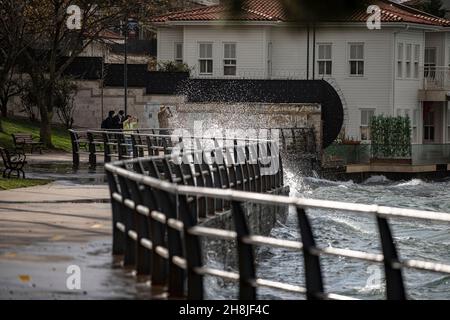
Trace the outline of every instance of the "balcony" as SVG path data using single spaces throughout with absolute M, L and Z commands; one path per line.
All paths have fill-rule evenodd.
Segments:
M 450 90 L 450 67 L 446 66 L 427 66 L 422 68 L 423 76 L 423 89 L 420 89 L 418 97 L 420 101 L 439 101 L 443 102 L 448 100 L 447 94 Z

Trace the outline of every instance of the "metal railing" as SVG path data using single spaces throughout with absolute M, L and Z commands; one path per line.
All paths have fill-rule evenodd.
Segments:
M 90 168 L 95 168 L 98 162 L 98 157 L 103 157 L 103 162 L 106 163 L 111 161 L 165 154 L 171 153 L 175 145 L 182 143 L 184 138 L 190 140 L 194 139 L 203 143 L 212 140 L 217 142 L 230 144 L 253 141 L 250 139 L 218 138 L 206 136 L 199 137 L 187 135 L 182 135 L 189 131 L 186 129 L 175 129 L 145 128 L 147 129 L 129 130 L 114 130 L 92 129 L 69 130 L 72 146 L 73 165 L 77 168 L 80 164 L 81 159 L 80 155 L 84 154 L 88 155 L 88 160 Z M 295 151 L 304 157 L 308 157 L 315 161 L 318 160 L 318 153 L 314 129 L 307 127 L 297 127 L 295 128 L 282 128 L 266 129 L 269 136 L 276 131 L 284 152 L 289 153 Z M 201 147 L 193 146 L 197 149 L 201 149 Z
M 379 206 L 299 198 L 275 195 L 276 189 L 283 186 L 282 167 L 266 176 L 262 175 L 263 158 L 254 159 L 256 145 L 249 144 L 245 146 L 233 146 L 227 153 L 232 156 L 223 166 L 211 165 L 176 164 L 167 156 L 157 156 L 105 164 L 111 194 L 113 223 L 113 254 L 123 255 L 124 266 L 133 266 L 139 274 L 150 276 L 152 286 L 166 285 L 170 297 L 186 297 L 190 299 L 204 299 L 204 276 L 211 276 L 238 282 L 240 299 L 257 299 L 257 288 L 266 287 L 289 292 L 305 294 L 308 299 L 353 299 L 351 297 L 324 291 L 321 256 L 341 257 L 383 264 L 385 272 L 386 292 L 387 299 L 407 299 L 402 272 L 407 268 L 450 274 L 450 265 L 417 259 L 400 259 L 388 219 L 421 219 L 430 222 L 450 223 L 450 214 Z M 324 247 L 317 246 L 309 215 L 314 214 L 309 209 L 337 210 L 355 214 L 369 214 L 376 220 L 380 237 L 382 252 L 366 252 L 344 248 Z M 257 277 L 254 249 L 258 246 L 276 247 L 303 253 L 305 273 L 305 286 L 280 282 Z M 252 234 L 244 208 L 245 204 L 295 208 L 301 241 L 286 240 Z M 201 238 L 210 238 L 236 242 L 235 248 L 238 259 L 238 272 L 232 272 L 207 266 L 203 260 Z M 199 225 L 199 220 L 229 209 L 234 223 L 234 230 L 226 230 Z M 222 148 L 210 150 L 203 150 L 202 153 L 221 153 L 227 151 Z M 244 161 L 239 161 L 236 155 L 243 152 L 246 156 Z M 255 164 L 254 170 L 249 170 L 249 161 Z M 268 157 L 277 158 L 280 154 L 272 153 Z M 197 155 L 190 152 L 192 160 Z
M 424 86 L 424 90 L 444 90 L 450 88 L 450 67 L 446 66 L 423 66 Z

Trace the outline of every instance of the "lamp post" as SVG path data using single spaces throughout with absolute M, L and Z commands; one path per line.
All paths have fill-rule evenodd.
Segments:
M 128 51 L 127 47 L 128 41 L 128 13 L 127 11 L 125 16 L 124 37 L 124 64 L 124 111 L 126 116 L 128 114 L 127 109 L 127 86 L 128 88 L 127 79 L 127 57 Z

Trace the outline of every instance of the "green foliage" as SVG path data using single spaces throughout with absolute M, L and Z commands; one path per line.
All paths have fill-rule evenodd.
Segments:
M 51 180 L 41 179 L 32 179 L 12 178 L 8 179 L 0 177 L 0 190 L 7 190 L 19 188 L 29 187 L 39 185 L 43 185 L 52 182 Z
M 411 129 L 409 117 L 392 117 L 381 115 L 372 117 L 370 125 L 371 141 L 372 146 L 371 148 L 372 158 L 380 159 L 381 158 L 411 158 Z
M 190 73 L 191 72 L 191 68 L 185 63 L 181 63 L 172 61 L 160 61 L 162 62 L 158 62 L 158 67 L 159 71 L 166 72 L 186 72 Z
M 420 9 L 430 14 L 440 17 L 444 17 L 446 12 L 443 8 L 442 9 L 443 4 L 441 0 L 426 0 L 428 1 L 424 1 Z
M 39 138 L 39 134 L 40 126 L 39 122 L 35 122 L 24 119 L 16 118 L 2 118 L 1 120 L 4 131 L 0 133 L 0 146 L 9 149 L 13 149 L 13 143 L 11 134 L 16 133 L 31 133 L 35 138 Z M 67 130 L 61 126 L 57 126 L 53 126 L 52 135 L 53 142 L 56 149 L 63 150 L 71 153 L 71 142 L 70 137 Z

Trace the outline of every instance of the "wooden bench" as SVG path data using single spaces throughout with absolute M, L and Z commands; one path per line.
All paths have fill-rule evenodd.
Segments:
M 14 133 L 16 134 L 12 134 L 13 140 L 15 147 L 16 151 L 22 151 L 22 153 L 25 153 L 25 147 L 30 145 L 31 149 L 31 153 L 33 153 L 34 149 L 39 149 L 39 150 L 42 155 L 42 151 L 43 143 L 39 141 L 34 140 L 32 134 L 24 133 Z
M 23 170 L 24 165 L 27 163 L 25 154 L 17 153 L 11 153 L 7 150 L 3 148 L 0 147 L 0 153 L 3 161 L 4 167 L 2 176 L 5 178 L 7 177 L 10 178 L 12 172 L 17 172 L 17 176 L 20 177 L 20 173 L 22 173 L 22 177 L 25 178 L 25 174 Z

